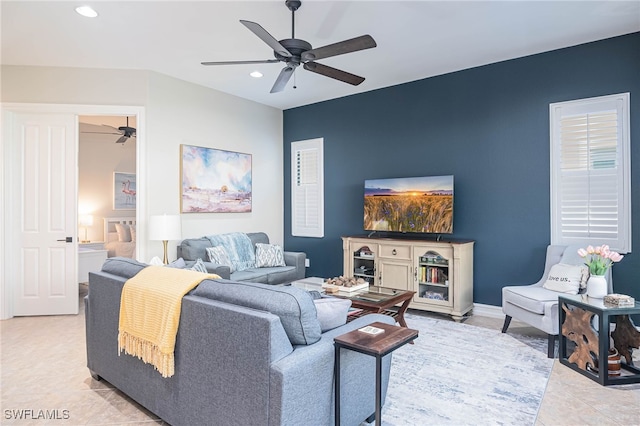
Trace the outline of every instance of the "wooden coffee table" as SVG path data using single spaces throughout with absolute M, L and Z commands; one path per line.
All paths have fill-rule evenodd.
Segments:
M 403 327 L 407 327 L 404 315 L 415 293 L 414 291 L 409 291 L 377 286 L 369 286 L 367 289 L 350 293 L 343 293 L 333 294 L 333 296 L 351 300 L 353 308 L 362 309 L 362 311 L 348 315 L 348 322 L 358 317 L 371 313 L 381 313 L 393 317 Z M 401 304 L 397 311 L 388 309 L 399 304 Z

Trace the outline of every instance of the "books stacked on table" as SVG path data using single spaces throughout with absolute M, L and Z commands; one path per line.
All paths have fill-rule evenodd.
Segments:
M 604 305 L 611 307 L 635 307 L 635 299 L 630 296 L 622 294 L 617 294 L 609 294 L 604 297 Z

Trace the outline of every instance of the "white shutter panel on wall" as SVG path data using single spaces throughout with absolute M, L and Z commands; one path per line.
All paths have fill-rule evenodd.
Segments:
M 630 252 L 630 190 L 628 128 L 628 112 L 625 116 L 625 104 L 628 108 L 628 96 L 616 95 L 579 101 L 565 102 L 551 105 L 551 157 L 552 161 L 551 200 L 552 244 L 607 244 L 617 251 Z
M 324 203 L 323 148 L 323 138 L 291 143 L 291 173 L 292 191 L 291 195 L 292 205 L 292 235 L 303 237 L 316 237 L 320 238 L 324 236 Z

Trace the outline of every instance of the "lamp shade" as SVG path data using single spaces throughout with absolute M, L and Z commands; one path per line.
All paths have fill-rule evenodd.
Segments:
M 181 240 L 181 224 L 180 215 L 165 215 L 156 215 L 150 216 L 149 223 L 149 240 L 156 240 L 165 241 L 172 240 Z
M 84 227 L 93 225 L 93 216 L 91 215 L 86 214 L 82 215 L 78 215 L 78 222 L 79 226 L 84 226 Z

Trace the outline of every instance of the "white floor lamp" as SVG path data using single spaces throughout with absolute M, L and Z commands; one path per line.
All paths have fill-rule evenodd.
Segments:
M 181 240 L 181 224 L 180 215 L 168 215 L 165 214 L 161 215 L 155 215 L 150 217 L 149 224 L 149 240 L 159 240 L 163 242 L 164 252 L 163 264 L 169 264 L 168 259 L 167 246 L 169 240 Z

